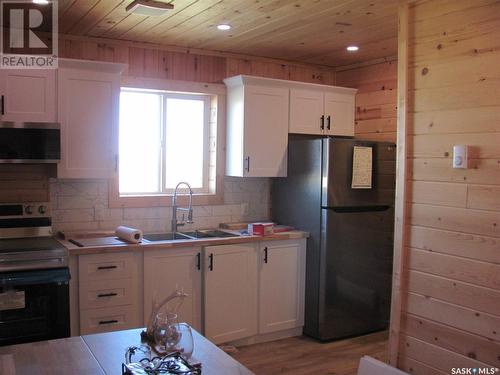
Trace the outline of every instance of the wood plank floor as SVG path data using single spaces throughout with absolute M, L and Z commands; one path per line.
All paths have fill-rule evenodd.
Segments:
M 276 374 L 299 375 L 315 374 L 320 375 L 356 375 L 359 359 L 364 355 L 369 355 L 383 361 L 387 361 L 388 343 L 388 334 L 386 331 L 355 338 L 327 343 L 321 343 L 306 337 L 298 337 L 285 339 L 267 343 L 251 345 L 238 348 L 238 352 L 231 355 L 257 375 L 272 375 Z

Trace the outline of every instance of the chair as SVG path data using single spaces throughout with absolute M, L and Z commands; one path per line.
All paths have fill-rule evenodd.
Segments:
M 360 361 L 358 370 L 357 375 L 409 375 L 409 374 L 386 364 L 371 357 L 367 356 L 363 356 Z

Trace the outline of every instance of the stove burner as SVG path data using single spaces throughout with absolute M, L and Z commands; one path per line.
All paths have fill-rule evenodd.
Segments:
M 58 241 L 51 237 L 51 220 L 49 207 L 48 203 L 23 203 L 19 204 L 0 204 L 0 272 L 25 270 L 59 268 L 67 267 L 68 263 L 67 256 L 67 251 Z

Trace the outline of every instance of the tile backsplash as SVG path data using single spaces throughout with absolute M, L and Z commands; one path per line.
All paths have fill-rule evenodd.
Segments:
M 170 230 L 171 207 L 129 208 L 108 208 L 108 180 L 68 180 L 50 179 L 50 196 L 52 211 L 54 231 L 69 230 L 113 230 L 119 225 L 125 225 L 141 229 L 145 232 L 161 232 Z M 224 177 L 224 205 L 194 206 L 193 211 L 194 224 L 183 226 L 182 230 L 216 227 L 222 222 L 231 222 L 255 220 L 267 220 L 270 216 L 270 180 L 266 178 L 244 178 Z

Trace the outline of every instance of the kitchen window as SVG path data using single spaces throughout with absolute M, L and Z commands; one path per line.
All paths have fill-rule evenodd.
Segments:
M 215 97 L 211 95 L 172 92 L 126 88 L 122 88 L 120 96 L 119 139 L 119 197 L 171 195 L 178 182 L 185 181 L 191 185 L 195 194 L 202 195 L 215 194 L 216 164 L 216 119 L 212 118 Z

